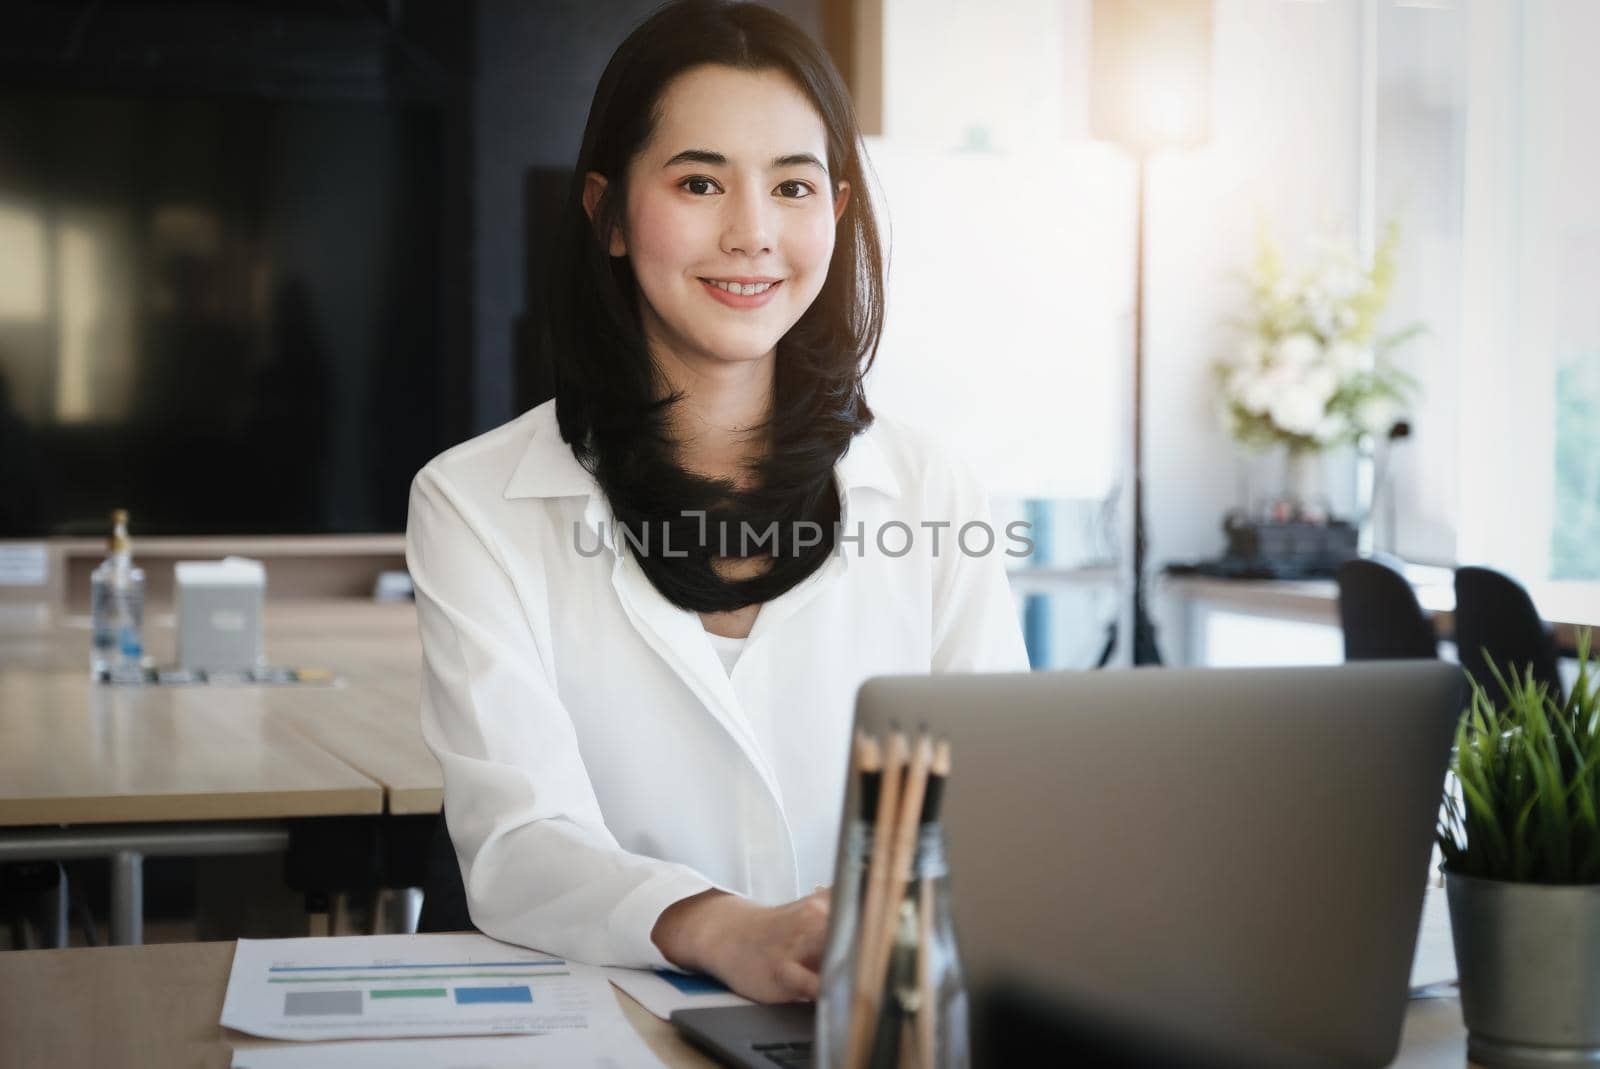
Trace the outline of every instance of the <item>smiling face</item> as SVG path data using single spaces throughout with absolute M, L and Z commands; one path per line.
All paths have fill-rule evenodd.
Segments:
M 828 172 L 825 124 L 806 96 L 782 73 L 709 65 L 691 69 L 670 82 L 659 103 L 659 121 L 651 139 L 629 165 L 624 225 L 611 236 L 610 254 L 627 256 L 639 285 L 642 328 L 653 355 L 704 371 L 729 363 L 746 364 L 772 357 L 777 342 L 799 319 L 821 290 L 835 245 L 835 226 L 848 201 L 849 185 L 841 182 L 836 193 Z M 606 181 L 593 172 L 586 178 L 585 205 L 591 215 Z

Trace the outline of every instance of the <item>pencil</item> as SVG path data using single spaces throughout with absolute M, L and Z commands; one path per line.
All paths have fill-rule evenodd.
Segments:
M 860 775 L 859 785 L 857 819 L 861 825 L 870 827 L 876 819 L 883 779 L 883 749 L 878 740 L 859 731 L 856 753 L 856 767 Z M 864 859 L 857 886 L 843 889 L 854 899 L 856 910 L 856 932 L 850 935 L 858 941 L 869 876 L 871 872 L 871 858 Z M 848 968 L 853 970 L 856 966 L 855 959 L 849 959 Z
M 906 893 L 920 821 L 920 815 L 933 749 L 931 741 L 925 733 L 919 738 L 905 777 L 906 781 L 894 816 L 892 849 L 886 867 L 883 894 L 875 904 L 874 915 L 878 918 L 862 946 L 863 968 L 860 974 L 857 1006 L 862 1009 L 868 1031 L 876 1024 L 889 957 L 895 935 L 895 922 Z
M 859 776 L 858 819 L 865 823 L 871 823 L 875 818 L 882 778 L 883 758 L 882 748 L 877 740 L 863 732 L 858 731 L 853 753 L 852 776 Z
M 900 787 L 906 760 L 907 745 L 903 733 L 894 730 L 887 739 L 874 818 L 874 835 L 857 939 L 856 974 L 845 1054 L 845 1069 L 864 1069 L 875 1023 L 877 996 L 866 988 L 870 953 L 878 944 L 877 930 L 882 920 L 883 900 L 892 850 L 891 838 L 898 815 Z

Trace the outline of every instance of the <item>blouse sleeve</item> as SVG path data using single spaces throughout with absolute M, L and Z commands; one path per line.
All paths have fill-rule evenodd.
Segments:
M 966 464 L 946 458 L 951 481 L 948 537 L 940 541 L 935 562 L 932 672 L 1027 672 L 1030 667 L 1016 606 L 1006 573 L 1007 549 L 1016 545 L 1006 532 L 995 528 L 987 494 L 973 471 Z M 960 535 L 963 525 L 982 524 L 973 528 L 964 540 Z
M 411 484 L 405 556 L 415 587 L 423 659 L 421 709 L 422 736 L 442 767 L 448 826 L 461 868 L 472 922 L 492 937 L 593 964 L 672 968 L 650 938 L 656 920 L 667 905 L 715 886 L 691 868 L 623 850 L 606 826 L 577 744 L 576 732 L 507 570 L 470 506 L 441 472 L 425 467 Z

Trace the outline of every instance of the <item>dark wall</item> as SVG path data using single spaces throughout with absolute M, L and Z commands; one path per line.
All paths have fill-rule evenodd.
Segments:
M 312 108 L 339 101 L 428 104 L 440 118 L 439 211 L 414 223 L 437 233 L 436 252 L 392 257 L 393 268 L 425 263 L 414 284 L 427 287 L 442 319 L 436 341 L 419 339 L 401 324 L 384 324 L 434 359 L 420 359 L 418 376 L 389 376 L 388 392 L 369 391 L 390 422 L 417 436 L 423 423 L 439 425 L 425 443 L 431 451 L 495 427 L 549 395 L 520 338 L 536 323 L 529 291 L 537 279 L 549 205 L 559 202 L 568 183 L 595 86 L 606 62 L 622 39 L 657 7 L 659 0 L 408 0 L 374 4 L 349 0 L 129 0 L 101 5 L 38 0 L 6 0 L 0 32 L 0 87 L 258 98 L 267 102 L 304 101 Z M 418 458 L 382 447 L 377 436 L 341 424 L 322 446 L 328 471 L 347 473 L 315 495 L 333 518 L 302 522 L 308 531 L 334 529 L 360 496 L 399 501 Z M 851 0 L 765 0 L 821 41 L 824 10 L 835 12 Z M 375 481 L 352 467 L 353 460 L 377 449 L 393 477 Z M 294 177 L 314 187 L 328 181 L 317 166 L 298 166 Z M 331 221 L 301 242 L 315 253 L 317 234 L 341 229 Z M 365 385 L 346 384 L 345 394 L 369 392 Z M 24 450 L 10 442 L 12 464 Z M 97 530 L 104 508 L 92 508 Z M 360 493 L 340 488 L 361 481 Z
M 348 0 L 121 0 L 114 4 L 8 0 L 0 17 L 0 187 L 47 226 L 92 204 L 101 247 L 127 268 L 97 276 L 130 312 L 98 322 L 91 334 L 89 383 L 104 386 L 92 420 L 60 418 L 51 399 L 60 367 L 60 300 L 46 301 L 47 313 L 0 325 L 0 374 L 18 375 L 9 416 L 0 397 L 1 484 L 33 484 L 38 492 L 10 496 L 0 514 L 0 537 L 101 533 L 110 506 L 130 506 L 144 534 L 320 533 L 402 529 L 409 478 L 431 454 L 466 435 L 472 412 L 471 124 L 476 36 L 471 2 L 353 3 Z M 174 204 L 199 223 L 175 230 L 159 214 Z M 198 224 L 210 238 L 182 238 Z
M 552 177 L 568 173 L 575 162 L 594 89 L 613 50 L 631 30 L 659 5 L 656 0 L 478 0 L 476 75 L 474 98 L 473 270 L 476 296 L 473 313 L 475 348 L 472 424 L 477 432 L 489 429 L 517 416 L 530 395 L 525 382 L 519 390 L 518 363 L 520 318 L 526 312 L 529 245 L 539 240 L 540 207 L 529 208 L 529 200 L 547 196 L 561 184 Z M 770 3 L 820 40 L 822 0 L 785 0 Z

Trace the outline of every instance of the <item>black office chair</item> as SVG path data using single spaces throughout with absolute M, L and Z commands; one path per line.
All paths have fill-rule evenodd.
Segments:
M 423 904 L 418 923 L 418 932 L 457 932 L 478 930 L 471 920 L 459 865 L 450 837 L 443 809 L 435 822 L 427 857 Z
M 1559 703 L 1564 701 L 1558 666 L 1558 651 L 1553 632 L 1540 616 L 1529 594 L 1516 580 L 1486 567 L 1461 567 L 1455 573 L 1456 608 L 1454 615 L 1454 627 L 1460 662 L 1479 684 L 1497 691 L 1485 660 L 1485 655 L 1502 675 L 1525 674 L 1531 664 L 1535 680 L 1545 684 L 1551 697 Z
M 1375 555 L 1346 561 L 1338 569 L 1336 575 L 1339 592 L 1339 611 L 1346 661 L 1397 659 L 1433 659 L 1438 657 L 1437 640 L 1433 626 L 1396 561 L 1386 557 Z

